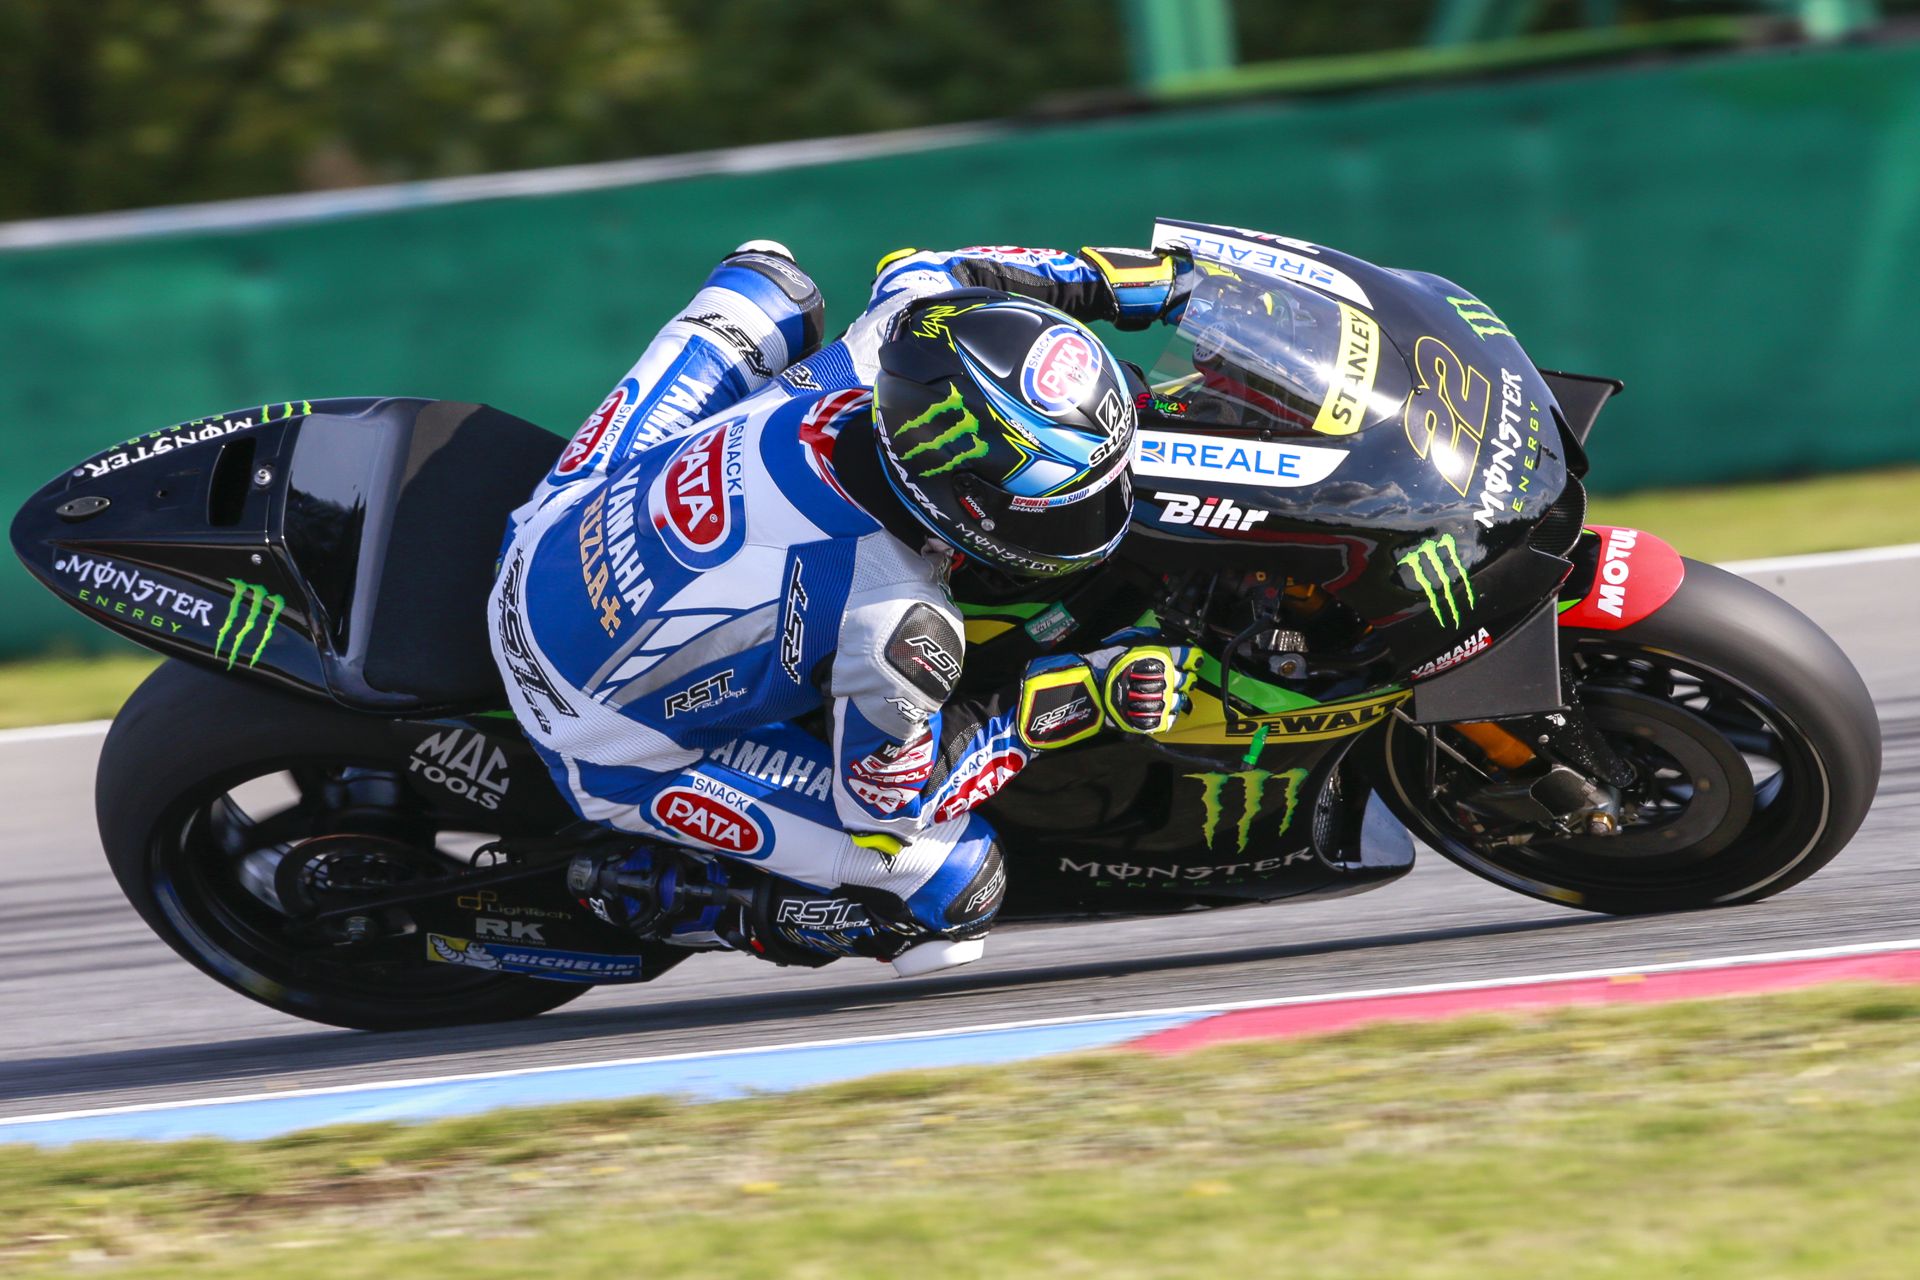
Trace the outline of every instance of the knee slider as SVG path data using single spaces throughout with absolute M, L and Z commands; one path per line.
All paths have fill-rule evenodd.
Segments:
M 825 309 L 824 298 L 814 281 L 790 259 L 770 252 L 749 251 L 732 254 L 726 260 L 727 265 L 750 270 L 773 283 L 793 303 L 801 321 L 802 343 L 790 354 L 793 360 L 801 359 L 818 348 L 823 338 Z

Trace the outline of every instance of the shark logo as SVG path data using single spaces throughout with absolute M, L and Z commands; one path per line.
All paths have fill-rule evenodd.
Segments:
M 1278 778 L 1285 788 L 1285 808 L 1278 827 L 1274 833 L 1275 838 L 1284 836 L 1289 829 L 1296 810 L 1300 789 L 1309 773 L 1306 769 L 1290 769 L 1277 774 L 1262 769 L 1250 769 L 1233 773 L 1206 772 L 1183 775 L 1203 783 L 1202 800 L 1204 812 L 1203 836 L 1210 850 L 1214 845 L 1224 811 L 1223 796 L 1228 780 L 1239 780 L 1242 792 L 1242 811 L 1236 826 L 1235 852 L 1245 852 L 1252 833 L 1253 822 L 1260 808 L 1268 781 Z
M 269 593 L 264 586 L 228 578 L 233 590 L 226 618 L 216 637 L 214 655 L 217 660 L 225 653 L 227 668 L 231 669 L 240 655 L 244 643 L 254 631 L 263 611 L 268 612 L 265 624 L 245 664 L 250 667 L 255 666 L 274 632 L 285 603 L 282 596 Z M 243 601 L 247 606 L 244 620 L 236 633 L 233 629 L 236 622 L 240 620 Z
M 974 414 L 966 408 L 963 396 L 956 384 L 950 383 L 949 395 L 894 430 L 895 438 L 915 428 L 932 427 L 948 414 L 957 415 L 949 426 L 930 438 L 920 441 L 898 456 L 902 464 L 922 454 L 932 452 L 944 460 L 932 465 L 924 465 L 915 473 L 922 477 L 932 477 L 952 470 L 961 464 L 988 455 L 988 447 L 980 436 L 980 424 Z M 963 450 L 955 450 L 962 441 L 969 441 Z
M 1475 603 L 1475 597 L 1465 569 L 1461 562 L 1453 535 L 1447 534 L 1436 540 L 1425 540 L 1405 554 L 1398 557 L 1396 562 L 1411 568 L 1416 582 L 1422 589 L 1435 619 L 1442 625 L 1460 626 L 1462 619 L 1462 612 L 1456 600 L 1447 570 L 1449 562 L 1464 595 L 1466 607 L 1470 610 Z M 1439 595 L 1426 571 L 1429 566 L 1438 582 Z M 1441 611 L 1443 600 L 1447 610 L 1446 616 Z M 1440 554 L 1443 549 L 1448 559 L 1443 561 Z

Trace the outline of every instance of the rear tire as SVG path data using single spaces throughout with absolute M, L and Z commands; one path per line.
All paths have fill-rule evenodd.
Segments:
M 154 932 L 185 959 L 219 982 L 267 1006 L 312 1021 L 363 1030 L 396 1030 L 499 1021 L 534 1016 L 582 996 L 591 986 L 487 973 L 429 964 L 361 973 L 334 948 L 304 948 L 276 934 L 271 906 L 245 885 L 233 842 L 274 822 L 292 838 L 346 831 L 381 817 L 370 805 L 348 816 L 306 797 L 295 809 L 255 823 L 227 795 L 243 782 L 285 771 L 366 792 L 398 792 L 378 785 L 384 774 L 404 772 L 409 758 L 383 720 L 294 697 L 258 682 L 219 676 L 177 661 L 162 664 L 132 695 L 105 738 L 96 779 L 96 816 L 109 866 L 129 901 Z M 432 815 L 396 810 L 389 817 L 432 836 Z
M 1426 744 L 1422 733 L 1396 719 L 1376 738 L 1375 776 L 1383 798 L 1414 834 L 1466 869 L 1522 894 L 1598 912 L 1629 915 L 1755 902 L 1797 884 L 1831 861 L 1856 834 L 1876 794 L 1881 768 L 1880 726 L 1871 696 L 1849 659 L 1823 630 L 1784 601 L 1751 582 L 1705 563 L 1687 561 L 1685 579 L 1672 600 L 1648 618 L 1620 630 L 1561 629 L 1561 656 L 1577 670 L 1595 724 L 1627 758 L 1667 767 L 1666 793 L 1655 790 L 1653 822 L 1612 837 L 1550 838 L 1522 846 L 1490 845 L 1473 837 L 1425 788 Z M 1663 825 L 1685 837 L 1682 844 L 1659 844 Z

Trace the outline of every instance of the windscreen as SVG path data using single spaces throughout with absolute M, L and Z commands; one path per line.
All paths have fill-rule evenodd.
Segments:
M 1400 401 L 1376 388 L 1386 341 L 1377 322 L 1365 311 L 1307 288 L 1279 280 L 1223 271 L 1202 276 L 1192 291 L 1177 330 L 1152 371 L 1158 410 L 1163 415 L 1198 424 L 1250 427 L 1291 434 L 1343 436 L 1398 414 Z

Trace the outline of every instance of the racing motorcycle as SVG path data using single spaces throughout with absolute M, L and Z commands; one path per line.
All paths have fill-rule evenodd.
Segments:
M 1001 925 L 1177 912 L 1374 890 L 1409 873 L 1417 839 L 1474 873 L 1520 893 L 1592 912 L 1640 913 L 1748 903 L 1787 889 L 1835 857 L 1863 822 L 1881 771 L 1878 719 L 1859 674 L 1819 627 L 1759 586 L 1679 554 L 1650 532 L 1588 523 L 1581 477 L 1596 416 L 1621 383 L 1537 368 L 1487 304 L 1443 278 L 1383 268 L 1319 245 L 1243 229 L 1164 220 L 1155 243 L 1188 248 L 1199 278 L 1163 360 L 1138 378 L 1134 529 L 1102 568 L 1042 585 L 963 570 L 952 584 L 967 620 L 966 684 L 997 688 L 1036 656 L 1144 622 L 1205 652 L 1189 712 L 1161 738 L 1111 734 L 1033 760 L 974 761 L 968 790 L 1001 833 L 1010 875 Z M 169 658 L 131 697 L 106 737 L 97 775 L 98 827 L 114 876 L 154 932 L 208 975 L 276 1009 L 325 1023 L 376 1030 L 515 1018 L 555 1008 L 599 983 L 650 981 L 693 953 L 619 925 L 570 872 L 629 839 L 577 821 L 509 713 L 486 639 L 484 608 L 504 521 L 556 459 L 560 438 L 492 407 L 404 397 L 291 401 L 179 424 L 97 453 L 39 490 L 12 523 L 12 546 L 38 581 L 91 618 Z M 731 764 L 774 785 L 793 785 L 784 757 L 747 738 L 729 745 Z

